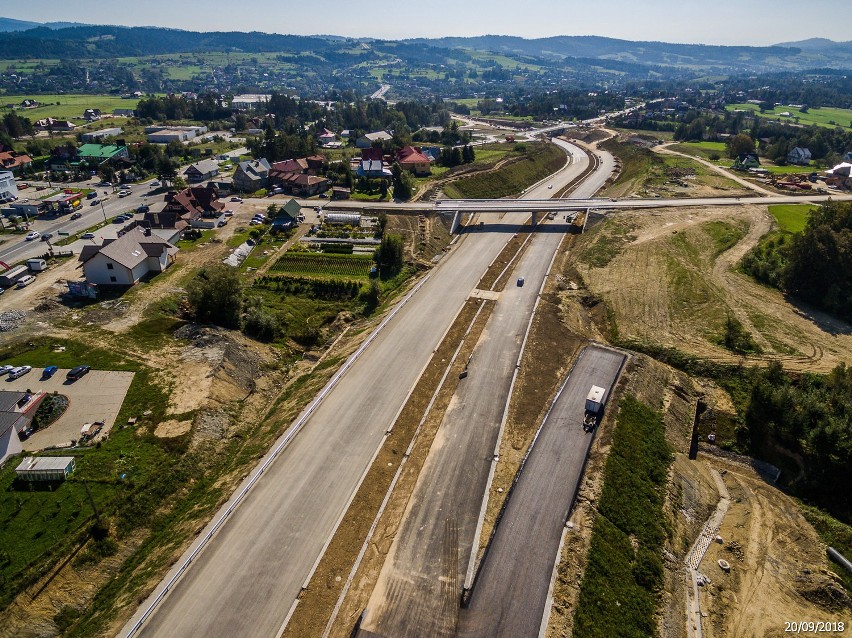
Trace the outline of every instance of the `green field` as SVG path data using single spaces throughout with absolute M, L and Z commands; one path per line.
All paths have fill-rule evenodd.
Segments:
M 787 106 L 781 106 L 761 113 L 758 104 L 731 104 L 726 106 L 726 110 L 731 111 L 741 110 L 750 111 L 761 117 L 805 125 L 815 125 L 830 128 L 837 126 L 848 129 L 852 129 L 852 109 L 847 109 L 823 107 L 821 108 L 811 107 L 807 113 L 801 113 L 797 109 Z M 790 117 L 779 115 L 789 111 Z
M 360 279 L 365 279 L 369 277 L 373 262 L 371 256 L 328 254 L 297 252 L 289 252 L 281 256 L 272 266 L 268 272 L 273 273 L 281 273 L 312 276 L 317 277 L 340 277 Z
M 769 212 L 773 215 L 778 223 L 781 230 L 790 233 L 797 233 L 802 232 L 812 211 L 816 210 L 815 206 L 803 204 L 782 204 L 778 205 L 773 205 L 768 207 Z
M 34 121 L 42 118 L 51 117 L 62 120 L 81 119 L 86 108 L 95 108 L 109 114 L 115 109 L 134 109 L 138 103 L 139 99 L 125 99 L 118 96 L 104 95 L 69 94 L 37 94 L 35 95 L 0 95 L 0 104 L 5 105 L 11 103 L 18 104 L 25 99 L 32 99 L 44 104 L 36 108 L 15 110 L 19 115 Z
M 528 187 L 545 178 L 565 164 L 565 153 L 552 144 L 531 143 L 525 145 L 524 156 L 517 161 L 490 172 L 483 172 L 459 179 L 444 186 L 443 191 L 447 197 L 458 199 L 473 199 L 496 198 L 519 194 Z M 480 151 L 477 149 L 477 161 L 480 161 Z
M 701 158 L 710 161 L 718 161 L 710 159 L 712 155 L 717 155 L 721 158 L 727 158 L 727 150 L 725 144 L 721 142 L 713 142 L 704 141 L 700 142 L 688 142 L 676 144 L 669 147 L 671 150 Z

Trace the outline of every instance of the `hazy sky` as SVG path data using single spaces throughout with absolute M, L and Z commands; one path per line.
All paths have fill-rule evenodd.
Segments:
M 763 45 L 815 37 L 852 40 L 852 24 L 849 20 L 849 3 L 845 0 L 646 0 L 429 0 L 422 2 L 359 0 L 319 0 L 295 2 L 291 0 L 255 0 L 245 3 L 234 0 L 177 1 L 173 0 L 1 0 L 0 16 L 40 22 L 64 21 L 135 26 L 150 25 L 202 31 L 225 30 L 377 37 L 392 39 L 402 38 L 501 34 L 535 37 L 558 35 L 599 35 L 626 39 L 717 44 Z

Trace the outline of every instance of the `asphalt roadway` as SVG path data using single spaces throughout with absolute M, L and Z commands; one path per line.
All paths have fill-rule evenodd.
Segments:
M 546 605 L 554 562 L 557 558 L 563 528 L 570 511 L 593 437 L 583 429 L 584 401 L 592 384 L 606 388 L 608 398 L 625 358 L 624 354 L 590 345 L 585 348 L 559 393 L 541 428 L 511 495 L 476 579 L 469 606 L 461 611 L 457 635 L 464 638 L 485 638 L 538 636 Z M 613 412 L 616 406 L 609 404 L 607 408 Z
M 461 590 L 476 538 L 477 523 L 499 437 L 502 416 L 510 397 L 513 373 L 521 352 L 524 335 L 553 255 L 562 240 L 563 232 L 540 232 L 533 237 L 527 250 L 515 268 L 513 277 L 524 276 L 523 288 L 510 283 L 501 294 L 474 352 L 468 376 L 460 383 L 440 426 L 368 605 L 358 636 L 411 637 L 439 637 L 456 635 Z M 607 178 L 611 157 L 602 157 L 602 168 L 592 176 L 584 191 L 592 193 Z
M 492 260 L 499 254 L 509 234 L 484 232 L 467 234 L 430 274 L 429 279 L 422 285 L 316 408 L 299 433 L 269 467 L 144 624 L 137 635 L 173 637 L 190 636 L 274 636 L 280 631 L 295 600 L 329 539 L 400 408 L 443 335 Z M 121 634 L 126 636 L 198 543 L 199 539 L 187 552 L 125 627 Z M 577 161 L 550 178 L 549 183 L 567 184 L 583 170 L 585 157 L 573 146 Z M 527 217 L 526 213 L 507 214 L 501 222 L 507 230 L 517 230 Z M 546 184 L 530 191 L 530 196 L 547 196 Z

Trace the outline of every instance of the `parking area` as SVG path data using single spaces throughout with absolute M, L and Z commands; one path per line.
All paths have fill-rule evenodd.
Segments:
M 52 378 L 42 381 L 40 377 L 42 368 L 37 368 L 28 374 L 18 379 L 11 380 L 4 376 L 0 388 L 8 390 L 57 392 L 69 398 L 69 405 L 65 413 L 55 422 L 47 428 L 36 432 L 22 444 L 25 451 L 37 451 L 47 447 L 66 445 L 72 440 L 79 440 L 81 427 L 88 422 L 103 421 L 105 425 L 101 437 L 106 436 L 114 423 L 133 378 L 134 372 L 101 371 L 93 370 L 80 379 L 72 383 L 66 380 L 67 369 L 59 369 Z

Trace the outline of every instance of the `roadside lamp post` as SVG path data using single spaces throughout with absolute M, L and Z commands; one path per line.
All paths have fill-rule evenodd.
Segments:
M 104 217 L 104 221 L 106 224 L 107 220 L 107 217 L 105 211 L 104 204 L 103 206 L 103 202 L 101 199 L 100 203 L 102 210 L 102 212 Z

